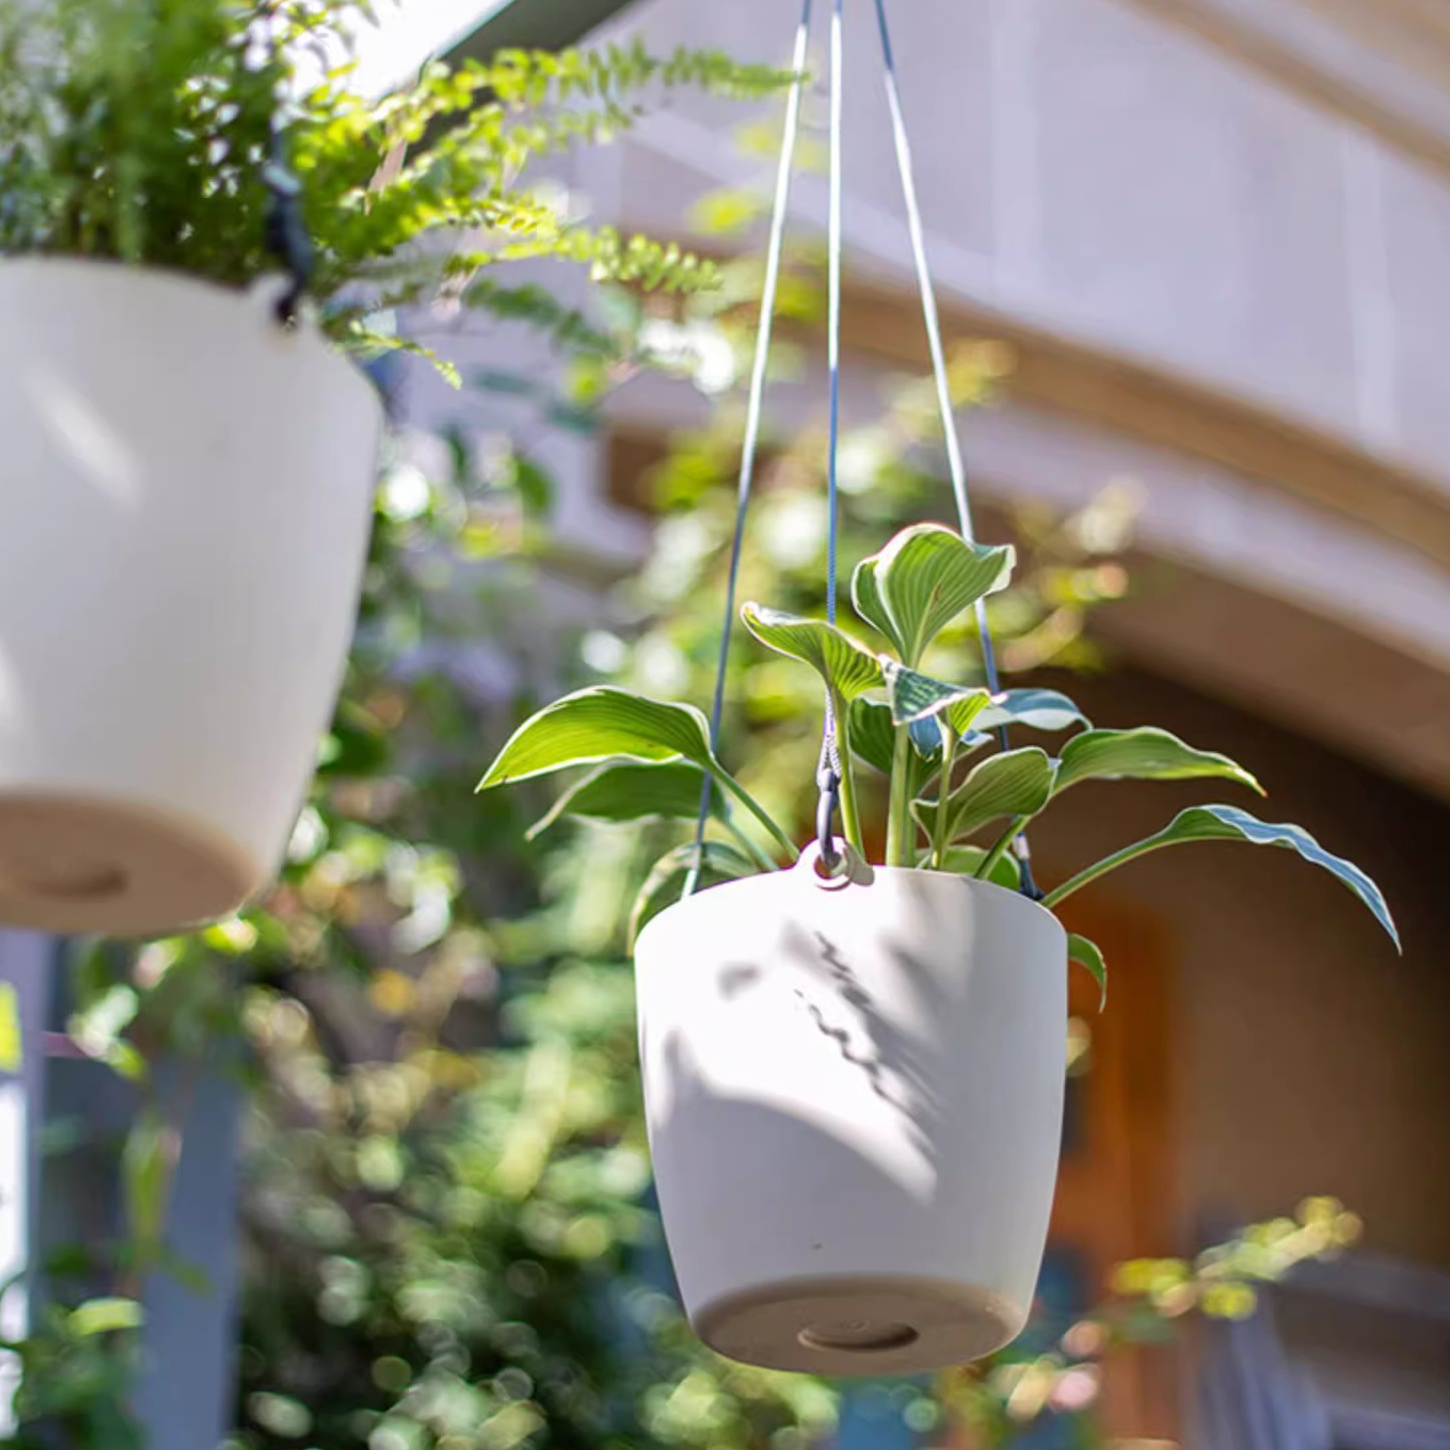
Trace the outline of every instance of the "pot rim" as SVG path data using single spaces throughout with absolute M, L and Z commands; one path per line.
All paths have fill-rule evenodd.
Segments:
M 207 305 L 231 309 L 233 314 L 264 314 L 270 295 L 269 287 L 286 276 L 281 268 L 264 272 L 245 285 L 232 285 L 179 268 L 161 266 L 148 262 L 130 262 L 120 259 L 31 252 L 0 254 L 0 278 L 31 268 L 57 277 L 69 271 L 106 275 L 113 283 L 136 282 L 209 299 Z M 315 322 L 308 322 L 304 311 L 301 327 L 277 329 L 278 337 L 292 346 L 317 352 L 347 370 L 356 385 L 366 388 L 380 427 L 384 420 L 384 408 L 378 388 L 353 358 L 327 338 Z
M 1055 912 L 1017 891 L 994 882 L 950 872 L 920 868 L 869 865 L 872 882 L 879 875 L 903 876 L 965 882 L 972 889 L 982 889 L 989 893 L 998 893 L 1015 901 L 1029 912 L 1048 919 L 1059 934 L 1064 955 L 1067 948 L 1067 928 Z M 636 959 L 644 943 L 658 922 L 709 894 L 733 887 L 742 887 L 761 880 L 767 880 L 796 871 L 812 871 L 812 853 L 808 851 L 794 864 L 769 873 L 764 871 L 705 887 L 690 897 L 675 901 L 651 918 L 639 932 L 634 942 L 632 956 Z M 853 882 L 820 880 L 821 890 L 849 890 Z

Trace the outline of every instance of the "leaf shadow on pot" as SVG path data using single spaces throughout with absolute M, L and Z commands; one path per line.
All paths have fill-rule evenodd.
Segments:
M 823 931 L 791 925 L 781 942 L 788 961 L 795 965 L 805 982 L 793 990 L 820 1032 L 837 1044 L 841 1058 L 864 1073 L 872 1092 L 911 1124 L 912 1137 L 920 1151 L 929 1156 L 935 1153 L 942 1107 L 934 1084 L 939 1076 L 933 1059 L 940 1056 L 945 1044 L 927 1041 L 926 1033 L 904 1029 L 898 1015 L 885 1010 L 852 966 L 848 949 Z M 941 1022 L 947 1002 L 928 965 L 898 942 L 890 945 L 891 954 L 914 995 L 913 1014 L 923 1025 Z M 812 981 L 827 989 L 828 997 L 819 996 L 809 988 Z
M 658 1095 L 664 1107 L 651 1115 L 650 1143 L 660 1205 L 678 1282 L 687 1308 L 771 1280 L 890 1271 L 900 1250 L 910 1259 L 915 1248 L 931 1238 L 933 1197 L 923 1181 L 829 1127 L 785 1106 L 729 1095 L 714 1089 L 687 1041 L 671 1032 L 653 1066 L 670 1089 Z

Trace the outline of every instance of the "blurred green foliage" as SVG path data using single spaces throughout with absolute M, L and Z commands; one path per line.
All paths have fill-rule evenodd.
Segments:
M 718 288 L 677 305 L 609 291 L 582 317 L 540 288 L 512 301 L 558 348 L 561 384 L 538 398 L 543 415 L 561 398 L 571 428 L 596 429 L 610 398 L 656 363 L 681 374 L 715 403 L 708 428 L 676 440 L 642 484 L 657 523 L 643 567 L 628 570 L 562 545 L 549 526 L 553 479 L 527 448 L 466 425 L 431 447 L 400 437 L 383 471 L 359 631 L 340 704 L 280 882 L 262 904 L 201 934 L 127 949 L 98 943 L 76 959 L 70 1047 L 123 1073 L 141 1099 L 135 1134 L 114 1153 L 126 1214 L 116 1243 L 79 1246 L 50 1265 L 54 1299 L 23 1344 L 16 1449 L 60 1442 L 81 1450 L 139 1450 L 126 1396 L 145 1328 L 131 1326 L 148 1279 L 161 1273 L 204 1282 L 204 1267 L 175 1262 L 158 1231 L 185 1132 L 187 1077 L 225 1063 L 232 1042 L 249 1091 L 243 1200 L 243 1328 L 233 1450 L 650 1450 L 805 1450 L 832 1430 L 840 1405 L 830 1384 L 726 1363 L 692 1340 L 672 1296 L 648 1180 L 621 909 L 678 827 L 563 823 L 528 841 L 524 831 L 548 806 L 547 789 L 474 798 L 478 761 L 531 705 L 571 684 L 610 681 L 694 699 L 707 697 L 716 649 L 741 409 L 734 389 L 752 338 L 757 262 L 724 263 Z M 1010 1351 L 911 1394 L 901 1410 L 920 1431 L 969 1424 L 986 1444 L 1003 1444 L 1044 1413 L 1089 1419 L 1081 1382 L 1112 1340 L 1149 1338 L 1186 1309 L 1240 1311 L 1244 1286 L 1348 1235 L 1338 1217 L 1333 1232 L 1287 1233 L 1187 1265 L 1128 1266 L 1113 1306 L 1058 1335 L 1050 1352 Z M 1122 594 L 1131 502 L 1114 495 L 1067 521 L 1025 511 L 1013 519 L 1026 564 L 1015 587 L 991 600 L 1008 670 L 1099 663 L 1081 628 L 1090 607 Z M 811 681 L 743 644 L 734 654 L 725 751 L 753 791 L 797 831 L 809 830 L 821 701 Z M 926 385 L 906 377 L 887 384 L 880 415 L 845 438 L 843 556 L 857 559 L 896 523 L 941 509 Z M 822 601 L 824 546 L 822 427 L 774 436 L 747 545 L 743 587 L 807 613 Z M 983 403 L 1005 360 L 985 345 L 959 352 L 952 377 L 961 403 Z M 815 257 L 794 256 L 782 291 L 803 343 L 821 298 Z M 551 603 L 584 590 L 595 602 L 575 628 L 540 624 Z M 964 677 L 976 667 L 969 630 L 945 639 Z M 517 381 L 502 375 L 469 381 L 517 399 Z

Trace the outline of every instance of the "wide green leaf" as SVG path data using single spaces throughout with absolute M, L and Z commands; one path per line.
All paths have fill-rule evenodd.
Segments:
M 628 947 L 631 952 L 641 930 L 655 916 L 680 899 L 686 880 L 696 863 L 697 846 L 690 842 L 673 849 L 657 862 L 638 893 L 630 917 L 628 929 Z M 707 841 L 703 844 L 697 890 L 759 873 L 759 867 L 733 846 L 717 841 Z
M 1088 719 L 1070 698 L 1058 691 L 1048 689 L 1025 688 L 1008 690 L 992 698 L 976 720 L 976 729 L 983 731 L 994 730 L 1004 726 L 1022 726 L 1046 732 L 1057 732 L 1079 725 L 1090 725 Z
M 971 845 L 956 845 L 948 848 L 941 870 L 947 872 L 973 878 L 989 853 L 987 848 Z M 996 862 L 987 880 L 995 884 L 1014 890 L 1019 889 L 1021 882 L 1020 862 L 1009 852 L 1004 852 Z M 933 852 L 928 849 L 920 853 L 919 865 L 927 865 Z
M 895 734 L 890 707 L 881 701 L 857 697 L 850 705 L 850 743 L 853 754 L 888 777 L 893 769 Z M 940 762 L 941 739 L 934 722 L 929 719 L 908 727 L 913 747 L 908 756 L 908 795 L 914 795 L 923 789 Z M 928 737 L 918 728 L 922 725 L 930 726 L 934 739 Z
M 852 752 L 867 764 L 883 774 L 890 775 L 893 763 L 894 729 L 890 706 L 878 700 L 856 698 L 850 705 L 849 732 Z
M 651 819 L 696 818 L 700 806 L 704 776 L 700 768 L 692 763 L 649 765 L 625 761 L 607 763 L 594 770 L 564 792 L 546 814 L 525 833 L 532 840 L 565 816 L 615 823 L 631 822 Z M 726 803 L 717 786 L 712 789 L 712 811 L 717 815 L 725 812 Z
M 876 629 L 890 641 L 899 654 L 902 650 L 902 641 L 876 587 L 876 574 L 877 556 L 872 556 L 859 564 L 853 573 L 852 582 L 852 598 L 855 611 L 859 617 Z
M 1094 864 L 1048 894 L 1044 904 L 1052 907 L 1085 884 L 1142 855 L 1167 846 L 1199 841 L 1230 840 L 1292 849 L 1304 859 L 1327 870 L 1352 891 L 1373 914 L 1399 949 L 1399 935 L 1382 894 L 1373 880 L 1356 865 L 1327 851 L 1307 832 L 1297 825 L 1267 823 L 1235 807 L 1217 804 L 1186 808 L 1158 833 L 1133 844 Z
M 1128 729 L 1091 729 L 1074 736 L 1062 747 L 1055 794 L 1088 778 L 1166 780 L 1213 777 L 1227 778 L 1263 794 L 1263 789 L 1253 775 L 1224 754 L 1195 749 L 1171 733 L 1153 726 Z
M 764 644 L 782 654 L 810 665 L 830 687 L 847 701 L 883 683 L 880 665 L 876 656 L 848 635 L 823 621 L 807 619 L 752 603 L 742 606 L 742 619 L 752 634 Z
M 664 764 L 686 760 L 704 767 L 712 762 L 706 719 L 694 706 L 656 701 L 613 686 L 595 686 L 573 693 L 539 711 L 517 729 L 478 784 L 479 791 L 573 766 L 623 759 L 649 764 Z
M 982 687 L 950 685 L 888 659 L 883 659 L 881 666 L 894 725 L 909 725 L 926 719 L 941 718 L 959 737 L 965 735 L 991 698 L 990 693 Z
M 1105 1007 L 1107 998 L 1107 968 L 1102 952 L 1091 940 L 1077 934 L 1068 934 L 1068 961 L 1077 963 L 1087 969 L 1100 989 L 1099 1011 Z
M 992 755 L 973 768 L 948 799 L 948 840 L 956 841 L 998 818 L 1034 814 L 1044 807 L 1051 795 L 1056 765 L 1039 747 L 1027 747 Z M 930 834 L 935 828 L 937 802 L 917 800 L 912 805 L 917 819 Z
M 891 639 L 905 664 L 915 666 L 941 630 L 978 599 L 1004 588 L 1010 580 L 1016 554 L 1011 546 L 985 546 L 969 542 L 941 524 L 917 524 L 901 531 L 879 552 L 862 561 L 853 575 L 852 594 L 857 611 Z
M 894 729 L 891 706 L 881 701 L 859 699 L 852 704 L 852 730 L 857 728 L 857 707 L 865 707 L 861 718 L 868 737 L 868 749 L 876 751 L 875 757 L 863 751 L 856 751 L 871 764 L 889 775 L 891 759 L 889 751 L 894 742 Z M 916 756 L 930 767 L 939 766 L 943 751 L 943 737 L 936 716 L 926 715 L 908 722 L 907 728 Z M 961 759 L 972 749 L 986 743 L 990 737 L 976 732 L 967 731 L 958 741 L 957 758 Z M 884 740 L 888 750 L 885 765 L 878 764 L 880 746 Z

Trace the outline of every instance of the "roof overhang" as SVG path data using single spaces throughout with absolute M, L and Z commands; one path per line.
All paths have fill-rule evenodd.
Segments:
M 558 49 L 577 43 L 580 39 L 631 4 L 633 0 L 490 0 L 486 1 L 475 24 L 459 37 L 447 53 L 450 59 L 483 58 L 501 49 L 510 48 Z

